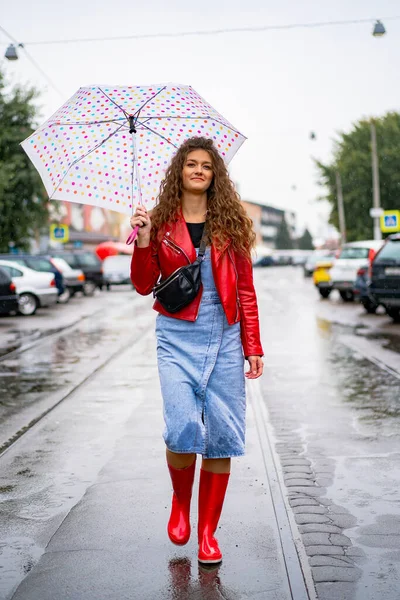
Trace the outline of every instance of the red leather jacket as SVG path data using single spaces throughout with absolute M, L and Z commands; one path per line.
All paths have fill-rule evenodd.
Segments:
M 245 356 L 258 355 L 263 357 L 263 351 L 260 339 L 258 309 L 256 295 L 253 283 L 252 265 L 248 259 L 231 248 L 228 241 L 220 251 L 211 244 L 211 262 L 216 287 L 229 325 L 241 321 L 241 338 Z M 183 216 L 179 216 L 174 223 L 164 225 L 158 233 L 156 242 L 152 242 L 148 247 L 142 248 L 135 244 L 131 265 L 131 281 L 140 295 L 149 295 L 161 275 L 163 280 L 178 268 L 196 260 L 196 252 Z M 202 288 L 197 297 L 187 306 L 172 315 L 165 310 L 160 303 L 156 300 L 153 306 L 155 310 L 164 315 L 190 321 L 196 321 L 200 305 L 202 293 Z

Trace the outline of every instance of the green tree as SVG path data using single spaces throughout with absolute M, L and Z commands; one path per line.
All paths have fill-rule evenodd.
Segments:
M 310 250 L 314 249 L 314 247 L 312 237 L 308 229 L 306 228 L 303 234 L 297 241 L 297 245 L 298 249 L 305 250 Z
M 330 218 L 330 222 L 339 229 L 335 174 L 339 170 L 342 182 L 347 235 L 348 241 L 371 239 L 373 235 L 373 220 L 369 215 L 369 209 L 373 206 L 372 193 L 371 141 L 370 120 L 361 120 L 354 124 L 352 130 L 348 133 L 341 133 L 335 144 L 332 163 L 326 164 L 315 160 L 319 173 L 319 183 L 326 188 L 327 194 L 323 197 L 328 200 L 332 207 Z M 380 118 L 374 119 L 376 128 L 379 165 L 381 206 L 385 209 L 400 209 L 400 113 L 390 112 Z
M 36 170 L 30 160 L 22 149 L 20 143 L 34 131 L 37 108 L 34 101 L 38 94 L 35 89 L 18 86 L 7 92 L 4 76 L 0 71 L 0 252 L 8 252 L 12 241 L 16 246 L 24 250 L 28 249 L 30 240 L 35 233 L 48 223 L 47 195 Z
M 288 227 L 286 221 L 285 217 L 283 215 L 279 228 L 277 232 L 276 240 L 275 241 L 276 249 L 293 249 L 293 241 L 290 235 Z

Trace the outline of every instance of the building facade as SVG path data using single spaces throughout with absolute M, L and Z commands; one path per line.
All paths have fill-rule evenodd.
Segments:
M 248 215 L 253 221 L 255 231 L 257 239 L 257 244 L 261 244 L 273 250 L 276 246 L 276 239 L 279 228 L 283 218 L 285 218 L 291 238 L 294 238 L 296 229 L 296 215 L 293 211 L 288 211 L 267 205 L 245 200 L 247 201 L 241 201 Z

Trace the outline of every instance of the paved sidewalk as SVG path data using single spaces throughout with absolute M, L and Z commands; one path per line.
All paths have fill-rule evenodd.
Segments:
M 83 463 L 90 462 L 93 445 L 82 445 L 85 428 L 98 437 L 95 454 L 103 456 L 103 437 L 110 446 L 99 469 L 74 506 L 70 507 L 57 525 L 39 560 L 12 596 L 13 600 L 157 600 L 212 599 L 307 600 L 315 595 L 308 596 L 292 536 L 264 426 L 257 381 L 249 384 L 247 456 L 233 461 L 232 474 L 218 535 L 225 560 L 217 571 L 199 571 L 196 555 L 196 534 L 184 548 L 174 547 L 167 538 L 166 527 L 170 506 L 171 488 L 164 457 L 162 412 L 156 365 L 154 333 L 150 332 L 138 346 L 129 349 L 102 368 L 81 388 L 47 417 L 45 422 L 30 433 L 29 445 L 40 445 L 45 431 L 47 439 L 54 423 L 67 423 L 73 414 L 75 426 L 65 430 L 65 438 L 76 437 L 75 450 Z M 192 508 L 192 520 L 194 535 L 197 521 L 197 480 Z M 113 421 L 113 402 L 120 417 L 117 425 Z M 15 453 L 22 452 L 17 443 Z M 101 429 L 93 433 L 94 426 Z

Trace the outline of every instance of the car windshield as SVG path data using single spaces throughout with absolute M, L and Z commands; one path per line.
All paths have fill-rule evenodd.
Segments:
M 99 260 L 95 255 L 91 254 L 81 254 L 78 259 L 81 265 L 89 267 L 92 266 L 97 267 L 101 264 Z
M 61 254 L 59 255 L 55 254 L 54 256 L 57 258 L 61 258 L 66 261 L 68 265 L 72 268 L 78 268 L 79 266 L 73 254 Z
M 346 247 L 342 249 L 342 250 L 339 257 L 341 259 L 367 259 L 369 255 L 369 248 L 357 247 Z
M 52 272 L 54 267 L 53 266 L 50 262 L 50 261 L 46 259 L 40 258 L 27 257 L 25 260 L 25 264 L 30 268 L 34 270 L 39 271 Z
M 382 262 L 386 260 L 390 260 L 391 262 L 396 261 L 400 261 L 400 240 L 395 241 L 390 241 L 385 244 L 382 249 L 377 256 L 375 260 L 377 262 Z
M 67 262 L 63 259 L 59 258 L 55 257 L 57 258 L 52 258 L 51 262 L 58 270 L 63 271 L 69 271 L 72 269 L 71 268 Z
M 319 262 L 325 260 L 331 260 L 334 256 L 335 255 L 324 252 L 316 252 L 310 257 L 309 257 L 307 262 L 314 263 Z

